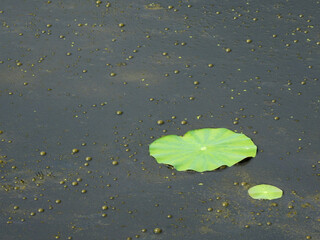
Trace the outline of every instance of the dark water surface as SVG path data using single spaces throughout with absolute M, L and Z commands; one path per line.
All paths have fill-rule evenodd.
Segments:
M 0 0 L 0 184 L 0 239 L 106 239 L 111 240 L 148 239 L 188 240 L 203 239 L 289 240 L 302 239 L 320 239 L 320 165 L 319 105 L 320 101 L 320 31 L 319 26 L 320 2 L 316 0 L 240 1 L 165 1 L 124 0 L 100 1 L 78 0 L 67 1 L 21 0 Z M 149 155 L 148 145 L 160 136 L 171 134 L 184 135 L 188 130 L 207 127 L 225 127 L 250 136 L 259 149 L 256 157 L 232 167 L 204 173 L 180 172 L 159 164 Z M 271 201 L 252 200 L 247 193 L 248 187 L 262 183 L 272 184 L 284 190 L 283 198 Z M 166 124 L 158 125 L 157 120 L 163 120 Z M 154 233 L 155 228 L 160 228 L 162 233 Z

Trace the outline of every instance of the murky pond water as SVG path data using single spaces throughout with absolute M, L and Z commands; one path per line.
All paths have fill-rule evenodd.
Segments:
M 0 184 L 0 239 L 182 239 L 186 240 L 203 239 L 320 239 L 319 143 L 320 70 L 319 0 L 298 1 L 175 1 L 115 0 L 107 1 L 76 0 L 72 1 L 2 0 L 0 4 Z M 205 173 L 179 172 L 164 165 L 160 165 L 149 155 L 148 145 L 160 136 L 171 134 L 184 135 L 188 130 L 207 127 L 222 127 L 246 134 L 258 145 L 258 155 L 233 167 Z M 271 201 L 252 200 L 246 190 L 251 186 L 267 182 L 284 190 L 284 197 Z M 165 124 L 157 124 L 160 119 Z

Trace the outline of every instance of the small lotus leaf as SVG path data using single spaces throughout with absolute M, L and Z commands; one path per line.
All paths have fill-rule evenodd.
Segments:
M 252 141 L 252 140 L 243 134 L 237 133 L 234 132 L 225 128 L 203 128 L 205 129 L 192 130 L 186 133 L 184 136 L 170 135 L 159 138 L 149 145 L 149 149 L 150 155 L 156 159 L 158 163 L 162 163 L 172 165 L 179 171 L 192 170 L 200 172 L 209 171 L 216 169 L 224 165 L 231 166 L 248 157 L 256 157 L 257 146 Z
M 262 185 L 257 185 L 253 187 L 252 187 L 248 190 L 248 194 L 254 199 L 260 199 L 271 200 L 279 198 L 281 198 L 283 194 L 283 191 L 277 187 L 270 185 L 264 184 L 260 184 Z

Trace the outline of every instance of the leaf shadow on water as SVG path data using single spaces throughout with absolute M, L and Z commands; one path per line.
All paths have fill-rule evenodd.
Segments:
M 237 163 L 236 166 L 244 166 L 248 164 L 252 158 L 253 157 L 250 157 L 246 158 Z

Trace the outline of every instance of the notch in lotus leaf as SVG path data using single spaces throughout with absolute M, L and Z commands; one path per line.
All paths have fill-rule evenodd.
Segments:
M 256 157 L 257 147 L 252 141 L 252 140 L 243 134 L 237 133 L 234 132 L 225 128 L 205 128 L 203 129 L 192 130 L 183 135 L 185 136 L 170 135 L 159 138 L 149 145 L 149 149 L 150 155 L 156 159 L 158 163 L 168 164 L 173 166 L 177 171 L 193 170 L 198 172 L 211 171 L 225 165 L 230 167 L 244 159 L 250 157 Z
M 281 198 L 283 194 L 283 191 L 277 187 L 271 185 L 265 184 L 262 184 L 258 185 L 251 187 L 248 191 L 249 196 L 253 198 L 253 199 L 257 199 L 262 200 L 262 199 L 267 200 L 271 200 Z

